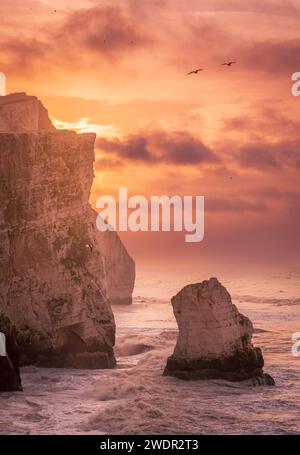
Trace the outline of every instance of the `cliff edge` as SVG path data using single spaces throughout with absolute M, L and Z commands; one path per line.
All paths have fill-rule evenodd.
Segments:
M 115 338 L 115 323 L 110 303 L 130 303 L 135 279 L 135 265 L 115 232 L 101 233 L 96 230 L 96 213 L 88 203 L 94 175 L 93 171 L 95 134 L 79 134 L 54 128 L 43 105 L 34 97 L 28 97 L 25 93 L 0 97 L 0 310 L 10 318 L 17 329 L 22 363 L 57 367 L 108 368 L 116 365 L 113 349 Z

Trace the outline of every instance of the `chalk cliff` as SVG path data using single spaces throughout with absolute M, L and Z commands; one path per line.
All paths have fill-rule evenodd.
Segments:
M 55 128 L 49 118 L 47 110 L 37 98 L 33 96 L 29 96 L 24 93 L 16 93 L 5 96 L 0 96 L 0 132 L 26 132 L 42 130 L 47 131 L 53 131 Z
M 94 144 L 95 134 L 84 134 L 54 129 L 48 117 L 47 112 L 36 98 L 18 94 L 14 103 L 14 96 L 2 97 L 0 104 L 0 164 L 0 308 L 17 327 L 23 363 L 33 363 L 37 365 L 97 368 L 113 367 L 115 363 L 113 349 L 115 338 L 115 323 L 110 303 L 130 303 L 134 283 L 135 265 L 115 232 L 101 233 L 96 230 L 96 213 L 88 203 L 93 179 Z M 26 122 L 20 112 L 29 117 Z
M 273 379 L 268 375 L 263 373 L 264 360 L 260 348 L 253 347 L 251 341 L 253 333 L 253 327 L 251 321 L 240 313 L 232 303 L 230 295 L 215 277 L 209 280 L 186 286 L 171 300 L 175 317 L 178 324 L 179 334 L 173 355 L 168 360 L 164 374 L 184 379 L 206 379 L 221 378 L 233 381 L 237 381 L 253 379 L 252 384 L 274 384 Z

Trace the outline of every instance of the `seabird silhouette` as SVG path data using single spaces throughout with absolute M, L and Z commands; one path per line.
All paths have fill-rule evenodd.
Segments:
M 199 74 L 197 73 L 203 71 L 203 69 L 201 68 L 198 69 L 194 70 L 186 74 L 186 75 L 197 74 Z
M 229 67 L 234 64 L 236 64 L 236 62 L 234 61 L 229 61 L 231 62 L 226 62 L 221 64 L 221 66 L 229 66 Z

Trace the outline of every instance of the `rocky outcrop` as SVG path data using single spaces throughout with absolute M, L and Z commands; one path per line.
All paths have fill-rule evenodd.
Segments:
M 38 120 L 39 129 L 31 130 L 35 123 L 32 118 L 27 132 L 23 132 L 24 123 L 18 124 L 19 115 L 14 114 L 14 124 L 9 126 L 14 132 L 0 133 L 0 307 L 17 327 L 23 364 L 32 363 L 38 365 L 63 367 L 100 368 L 113 367 L 115 363 L 113 348 L 115 340 L 115 324 L 109 298 L 130 302 L 134 283 L 134 263 L 115 232 L 102 234 L 96 230 L 96 213 L 88 203 L 94 174 L 93 169 L 95 135 L 46 128 L 48 122 Z M 20 102 L 17 102 L 11 110 L 18 111 Z M 121 285 L 112 288 L 114 282 Z
M 197 379 L 215 379 L 219 378 L 234 381 L 248 380 L 249 384 L 257 385 L 266 384 L 274 384 L 273 378 L 263 373 L 264 360 L 260 348 L 253 347 L 251 342 L 253 331 L 253 327 L 251 321 L 240 313 L 232 303 L 230 295 L 215 277 L 210 280 L 184 287 L 172 300 L 174 314 L 179 328 L 179 335 L 173 355 L 168 359 L 164 374 L 188 380 Z
M 0 313 L 0 392 L 7 391 L 21 391 L 22 389 L 19 367 L 19 351 L 16 339 L 17 337 L 16 330 L 7 317 Z
M 48 116 L 48 112 L 39 100 L 33 96 L 29 96 L 24 93 L 16 93 L 0 97 L 0 132 L 26 132 L 42 130 L 47 131 L 53 131 L 55 128 L 50 120 Z
M 97 246 L 104 256 L 105 269 L 110 272 L 106 274 L 107 290 L 107 294 L 111 304 L 114 305 L 127 305 L 132 304 L 132 295 L 135 279 L 135 268 L 134 263 L 122 243 L 117 233 L 112 231 L 97 234 Z M 125 263 L 127 266 L 123 267 Z

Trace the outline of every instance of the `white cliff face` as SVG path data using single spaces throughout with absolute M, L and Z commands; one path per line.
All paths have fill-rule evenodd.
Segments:
M 110 305 L 110 295 L 114 296 L 118 289 L 111 289 L 112 276 L 121 283 L 119 297 L 129 302 L 134 284 L 134 263 L 115 233 L 108 233 L 107 245 L 102 234 L 96 230 L 96 213 L 88 203 L 93 179 L 94 144 L 95 134 L 78 134 L 69 131 L 39 130 L 28 132 L 0 133 L 0 304 L 1 309 L 17 327 L 23 362 L 55 366 L 66 366 L 94 368 L 115 366 L 113 349 L 115 338 L 115 324 Z M 15 115 L 14 130 L 18 131 L 20 126 Z M 19 102 L 14 109 L 19 110 Z
M 112 231 L 106 231 L 108 232 L 99 233 L 96 238 L 97 245 L 99 249 L 104 256 L 106 274 L 107 290 L 107 295 L 111 304 L 116 305 L 128 305 L 132 303 L 132 293 L 134 288 L 135 278 L 135 265 L 121 241 L 117 233 Z
M 204 379 L 221 378 L 234 381 L 247 380 L 252 379 L 252 385 L 274 384 L 274 380 L 269 375 L 263 374 L 263 367 L 264 363 L 261 350 L 254 347 L 251 342 L 253 331 L 253 327 L 250 320 L 238 312 L 236 306 L 232 304 L 230 295 L 215 277 L 210 280 L 186 286 L 172 299 L 172 303 L 175 317 L 178 324 L 179 332 L 177 343 L 173 354 L 168 360 L 164 374 L 177 377 L 181 379 Z
M 236 306 L 232 304 L 230 295 L 224 287 L 214 278 L 200 284 L 196 284 L 187 286 L 176 296 L 172 298 L 172 302 L 174 313 L 179 329 L 179 334 L 177 344 L 175 348 L 174 355 L 178 358 L 182 357 L 184 358 L 215 357 L 234 354 L 237 350 L 241 350 L 247 347 L 251 347 L 251 340 L 253 332 L 253 327 L 250 320 L 238 312 Z

